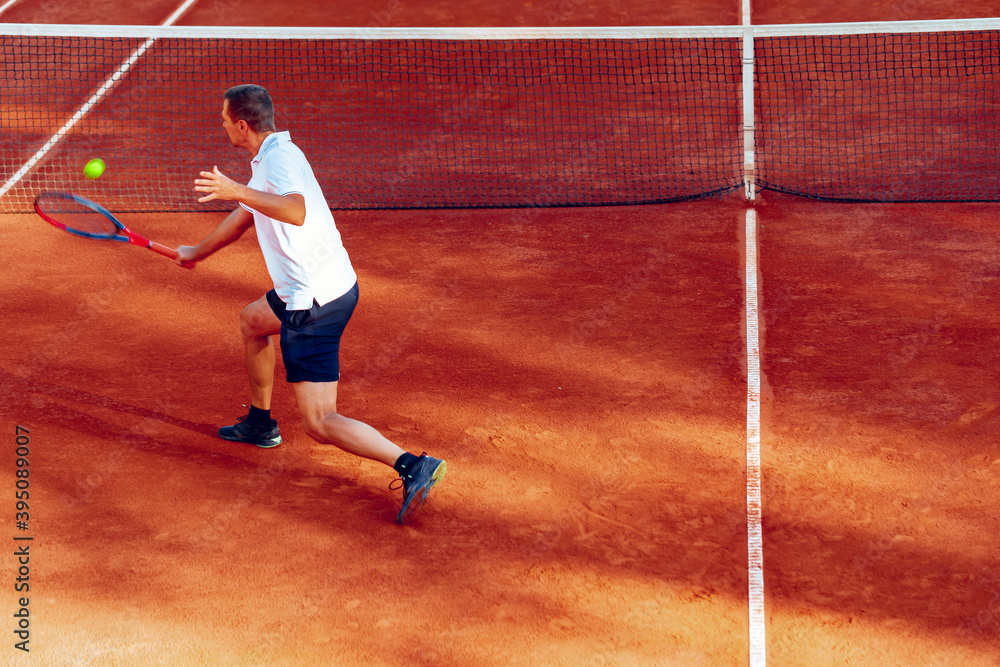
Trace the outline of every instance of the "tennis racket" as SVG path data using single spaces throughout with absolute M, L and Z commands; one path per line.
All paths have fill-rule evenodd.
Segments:
M 35 198 L 34 207 L 37 213 L 48 222 L 60 229 L 81 237 L 98 240 L 122 241 L 146 248 L 175 260 L 178 256 L 177 250 L 149 240 L 133 232 L 104 207 L 83 197 L 68 192 L 45 192 Z M 193 268 L 193 263 L 183 263 L 184 268 Z

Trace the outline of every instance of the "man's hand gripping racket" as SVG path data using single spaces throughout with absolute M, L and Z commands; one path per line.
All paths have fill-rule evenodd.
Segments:
M 101 205 L 72 193 L 60 192 L 45 192 L 35 198 L 34 207 L 38 214 L 49 223 L 63 230 L 81 237 L 98 240 L 121 241 L 144 247 L 174 260 L 178 260 L 178 251 L 172 248 L 146 239 L 130 230 L 109 211 Z M 193 262 L 182 262 L 181 266 L 189 269 L 195 267 Z

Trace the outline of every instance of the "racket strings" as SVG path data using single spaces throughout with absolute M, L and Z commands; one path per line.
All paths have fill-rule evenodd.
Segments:
M 112 237 L 118 235 L 118 229 L 112 221 L 102 214 L 84 205 L 72 200 L 59 197 L 47 197 L 43 195 L 38 202 L 41 209 L 49 216 L 70 229 L 87 234 Z

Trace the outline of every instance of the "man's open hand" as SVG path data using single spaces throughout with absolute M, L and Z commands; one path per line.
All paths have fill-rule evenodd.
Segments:
M 241 188 L 245 187 L 230 179 L 220 172 L 216 165 L 211 172 L 203 171 L 199 173 L 200 177 L 194 181 L 196 192 L 209 193 L 198 199 L 199 204 L 216 199 L 229 200 L 239 200 Z

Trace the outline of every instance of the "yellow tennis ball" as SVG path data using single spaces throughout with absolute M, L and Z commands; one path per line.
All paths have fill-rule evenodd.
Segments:
M 84 168 L 84 174 L 87 179 L 94 180 L 100 177 L 105 172 L 105 165 L 104 161 L 98 158 L 94 158 L 87 163 Z

